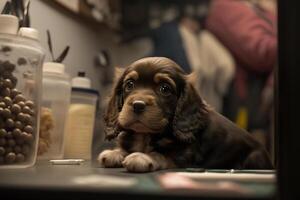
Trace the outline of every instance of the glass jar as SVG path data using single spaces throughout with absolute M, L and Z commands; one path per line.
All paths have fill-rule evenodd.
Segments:
M 37 40 L 27 37 L 4 33 L 0 33 L 0 168 L 17 168 L 28 167 L 34 165 L 36 159 L 38 140 L 41 89 L 42 77 L 42 67 L 41 69 L 45 54 L 43 49 Z

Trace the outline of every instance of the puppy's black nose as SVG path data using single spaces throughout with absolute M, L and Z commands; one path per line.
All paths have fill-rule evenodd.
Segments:
M 137 100 L 133 102 L 133 108 L 134 112 L 138 114 L 143 112 L 145 109 L 146 105 L 144 101 Z

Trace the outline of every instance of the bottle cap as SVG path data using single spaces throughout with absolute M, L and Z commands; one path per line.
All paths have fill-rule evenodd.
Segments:
M 37 40 L 39 40 L 39 33 L 37 29 L 27 27 L 24 27 L 20 28 L 18 35 L 19 34 L 21 36 L 31 38 Z
M 1 14 L 0 17 L 0 33 L 11 34 L 12 34 L 16 35 L 18 31 L 19 27 L 19 21 L 17 17 L 13 15 Z
M 77 88 L 85 88 L 90 89 L 91 87 L 91 80 L 89 78 L 85 77 L 85 72 L 80 71 L 79 73 L 78 71 L 78 76 L 73 78 L 72 81 L 72 87 Z
M 45 62 L 43 65 L 43 72 L 49 72 L 53 73 L 64 74 L 65 70 L 65 65 L 61 63 L 51 62 Z

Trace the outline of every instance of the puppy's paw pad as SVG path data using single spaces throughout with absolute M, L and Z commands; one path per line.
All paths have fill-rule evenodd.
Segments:
M 149 172 L 154 171 L 158 169 L 158 165 L 149 155 L 142 153 L 136 152 L 138 153 L 133 153 L 126 157 L 124 161 L 123 162 L 123 166 L 130 172 Z
M 119 150 L 106 150 L 99 154 L 98 159 L 97 159 L 100 165 L 107 168 L 122 167 L 122 163 L 124 159 L 125 158 L 123 153 Z

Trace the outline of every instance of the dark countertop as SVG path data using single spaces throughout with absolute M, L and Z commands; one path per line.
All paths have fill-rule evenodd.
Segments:
M 218 192 L 210 194 L 204 194 L 196 190 L 167 190 L 162 188 L 156 178 L 161 174 L 172 171 L 185 171 L 184 169 L 180 170 L 173 170 L 136 174 L 126 172 L 123 168 L 107 169 L 97 167 L 88 162 L 78 165 L 53 165 L 46 161 L 39 161 L 34 167 L 22 169 L 0 169 L 0 194 L 8 195 L 14 199 L 28 197 L 32 199 L 35 197 L 40 199 L 44 197 L 48 198 L 53 197 L 67 198 L 72 197 L 83 197 L 86 199 L 99 199 L 100 197 L 112 199 L 131 199 L 133 198 L 152 199 L 160 197 L 169 198 L 197 198 L 206 196 L 215 197 L 225 195 Z M 262 182 L 250 182 L 238 183 L 252 191 L 250 196 L 243 196 L 251 199 L 270 199 L 274 194 L 276 186 L 274 182 L 260 183 Z M 233 199 L 242 195 L 232 193 L 228 196 Z M 203 180 L 201 183 L 208 182 Z

